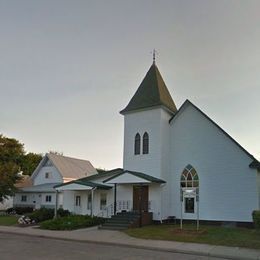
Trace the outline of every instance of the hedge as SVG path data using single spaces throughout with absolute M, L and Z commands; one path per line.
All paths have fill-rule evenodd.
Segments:
M 89 227 L 97 225 L 104 223 L 105 219 L 103 218 L 96 217 L 92 217 L 87 215 L 72 215 L 65 217 L 61 217 L 54 219 L 45 221 L 40 224 L 40 228 L 44 229 L 53 230 L 70 230 Z
M 33 207 L 14 207 L 12 208 L 8 208 L 6 211 L 7 214 L 13 214 L 22 215 L 24 214 L 33 212 Z
M 37 223 L 47 220 L 53 219 L 54 217 L 54 209 L 42 208 L 37 210 L 36 210 L 30 214 L 27 214 L 28 217 L 33 220 Z M 58 209 L 57 211 L 57 215 L 61 217 L 67 216 L 71 214 L 70 213 L 68 210 Z
M 254 225 L 256 229 L 260 229 L 260 210 L 254 210 L 252 214 Z

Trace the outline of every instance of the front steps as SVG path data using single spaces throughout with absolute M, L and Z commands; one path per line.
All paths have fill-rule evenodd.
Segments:
M 99 229 L 116 230 L 123 230 L 128 228 L 132 226 L 136 226 L 140 220 L 140 214 L 135 212 L 123 212 L 119 213 L 116 213 L 118 214 L 114 215 L 109 219 L 101 226 L 100 225 Z

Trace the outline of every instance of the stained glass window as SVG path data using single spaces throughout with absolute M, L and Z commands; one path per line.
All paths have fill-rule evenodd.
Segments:
M 192 187 L 198 187 L 199 185 L 199 179 L 198 175 L 196 171 L 191 165 L 187 165 L 183 171 L 183 172 L 181 176 L 181 183 L 180 181 L 181 187 L 185 188 Z

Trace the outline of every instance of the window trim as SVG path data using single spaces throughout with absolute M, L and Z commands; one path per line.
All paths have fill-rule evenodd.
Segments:
M 45 198 L 45 202 L 46 202 L 50 203 L 52 200 L 52 195 L 46 195 Z
M 27 202 L 27 195 L 21 195 L 21 202 Z
M 199 186 L 199 177 L 197 173 L 197 172 L 194 167 L 189 164 L 189 165 L 186 166 L 183 171 L 180 178 L 180 184 L 181 188 L 198 188 Z
M 93 194 L 89 193 L 87 199 L 87 210 L 91 210 L 92 206 L 92 195 Z
M 136 155 L 140 155 L 141 153 L 141 137 L 139 133 L 136 133 L 134 141 L 134 154 Z
M 100 196 L 100 210 L 104 210 L 106 208 L 107 204 L 107 194 L 105 193 L 101 193 Z M 104 202 L 106 203 L 101 203 Z
M 143 135 L 143 146 L 142 153 L 145 154 L 149 154 L 149 135 L 146 131 Z
M 76 195 L 75 198 L 75 206 L 80 207 L 81 207 L 81 196 L 80 195 Z
M 45 179 L 51 179 L 52 177 L 51 172 L 45 172 Z

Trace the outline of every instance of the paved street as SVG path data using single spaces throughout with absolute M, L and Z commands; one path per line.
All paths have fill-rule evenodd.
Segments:
M 211 258 L 181 254 L 139 249 L 124 247 L 111 246 L 71 241 L 65 241 L 45 238 L 22 236 L 23 235 L 8 234 L 0 233 L 0 260 L 11 260 L 46 259 L 50 260 L 69 259 L 77 260 L 82 259 L 148 259 L 163 259 L 194 260 L 196 259 L 203 260 L 209 259 L 216 260 L 220 258 Z

